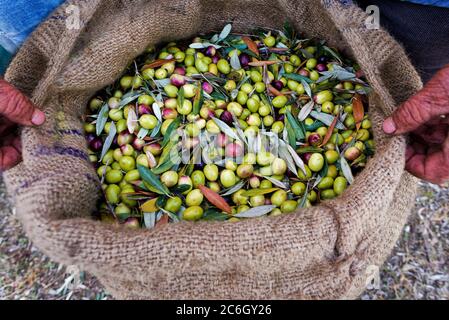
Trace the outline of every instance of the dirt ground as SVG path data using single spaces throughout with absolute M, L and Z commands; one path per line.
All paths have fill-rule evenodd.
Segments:
M 449 187 L 440 187 L 425 183 L 420 183 L 420 191 L 410 219 L 389 259 L 385 262 L 380 271 L 380 283 L 362 294 L 361 299 L 368 300 L 395 299 L 449 299 Z M 53 262 L 34 247 L 25 236 L 20 225 L 6 199 L 4 186 L 0 180 L 0 299 L 112 299 L 93 276 L 70 267 L 65 267 Z

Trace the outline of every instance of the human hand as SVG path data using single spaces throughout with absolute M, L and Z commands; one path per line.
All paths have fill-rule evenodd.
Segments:
M 390 118 L 386 119 L 383 124 L 383 130 L 388 134 L 398 135 L 408 133 L 410 134 L 410 138 L 406 153 L 406 170 L 417 177 L 439 185 L 449 180 L 449 65 L 448 65 L 441 70 L 427 83 L 423 89 L 399 107 Z
M 21 147 L 20 138 L 17 134 L 17 126 L 20 125 L 28 126 L 37 125 L 41 125 L 45 120 L 45 116 L 43 112 L 36 108 L 28 98 L 10 84 L 4 80 L 0 78 L 0 164 L 0 172 L 1 172 L 12 167 L 21 161 Z

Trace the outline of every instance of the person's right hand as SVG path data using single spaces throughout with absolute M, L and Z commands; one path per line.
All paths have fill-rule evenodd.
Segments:
M 406 169 L 412 174 L 420 178 L 437 184 L 441 184 L 449 181 L 449 66 L 448 65 L 437 73 L 425 86 L 423 89 L 399 107 L 392 116 L 384 121 L 383 128 L 386 133 L 398 135 L 410 133 L 409 142 L 406 153 Z
M 9 169 L 21 161 L 21 148 L 20 139 L 17 135 L 17 126 L 21 125 L 25 126 L 40 125 L 45 121 L 45 114 L 34 106 L 30 100 L 24 95 L 10 84 L 4 80 L 0 78 L 0 163 L 0 172 Z

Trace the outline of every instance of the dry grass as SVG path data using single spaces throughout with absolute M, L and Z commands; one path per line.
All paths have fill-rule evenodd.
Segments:
M 443 188 L 421 182 L 419 197 L 416 200 L 416 206 L 391 256 L 381 269 L 379 287 L 366 291 L 361 298 L 368 299 L 449 299 L 449 187 Z M 33 247 L 24 234 L 19 223 L 12 212 L 5 197 L 4 187 L 0 181 L 0 299 L 111 299 L 95 278 L 76 269 L 63 267 L 53 262 Z

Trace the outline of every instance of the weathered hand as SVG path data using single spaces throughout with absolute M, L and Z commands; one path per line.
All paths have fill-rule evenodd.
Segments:
M 17 126 L 20 125 L 29 126 L 36 125 L 40 125 L 45 121 L 45 117 L 44 113 L 35 107 L 28 98 L 10 84 L 4 80 L 0 79 L 0 164 L 0 172 L 12 167 L 21 161 L 21 148 L 20 139 L 17 135 Z
M 406 169 L 412 174 L 420 178 L 434 183 L 439 184 L 449 181 L 449 67 L 448 65 L 437 73 L 425 86 L 423 89 L 399 107 L 391 117 L 385 120 L 383 128 L 386 133 L 398 135 L 408 133 L 410 134 L 410 139 L 406 154 Z

